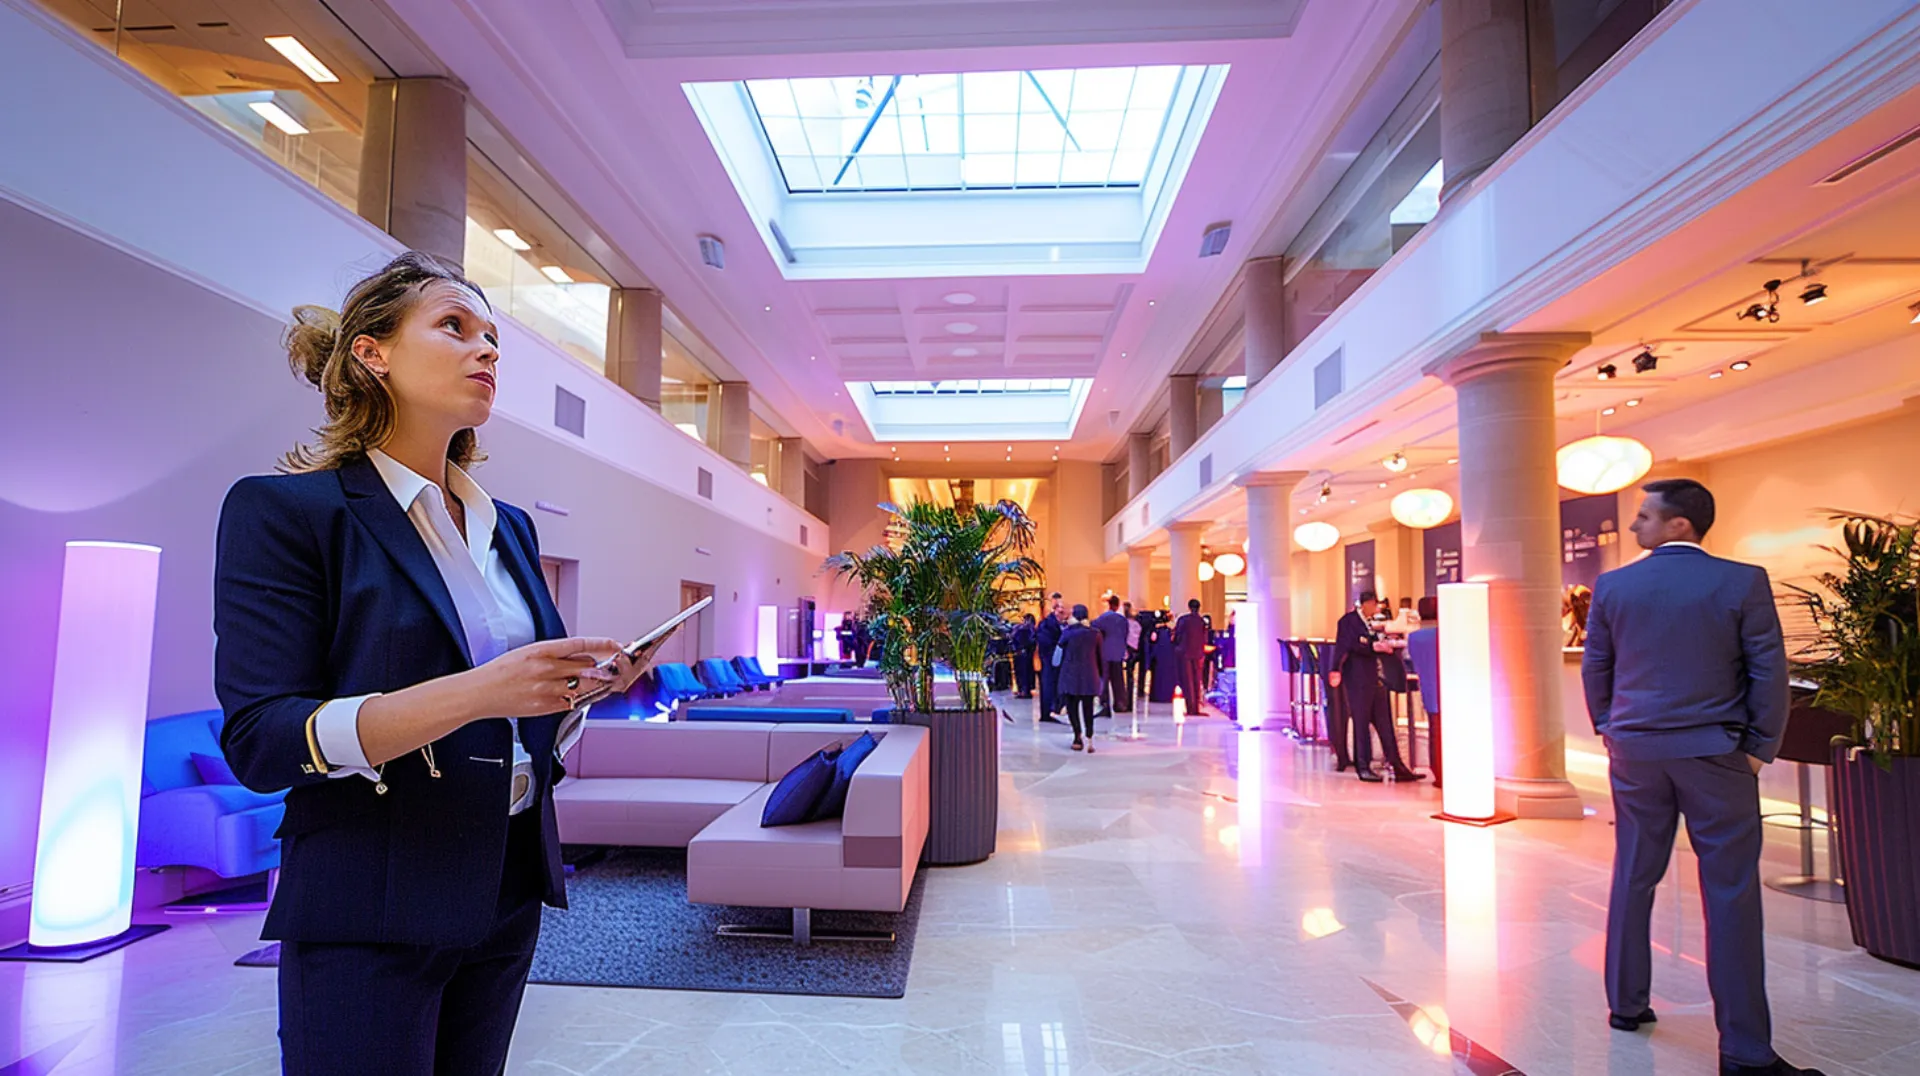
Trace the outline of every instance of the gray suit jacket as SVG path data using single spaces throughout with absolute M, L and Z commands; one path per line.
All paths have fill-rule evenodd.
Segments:
M 1695 547 L 1669 544 L 1637 562 L 1601 576 L 1595 590 L 1581 671 L 1592 724 L 1618 758 L 1642 760 L 1708 757 L 1737 749 L 1769 762 L 1775 757 L 1789 708 L 1785 647 L 1768 577 L 1761 568 L 1714 557 Z

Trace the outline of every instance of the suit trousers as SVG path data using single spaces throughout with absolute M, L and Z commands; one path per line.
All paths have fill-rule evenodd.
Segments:
M 278 972 L 281 1043 L 285 1076 L 358 1076 L 373 1070 L 389 1076 L 494 1076 L 503 1073 L 541 923 L 538 806 L 514 817 L 509 824 L 508 852 L 495 926 L 478 944 L 463 947 L 283 941 Z
M 1187 712 L 1191 714 L 1200 713 L 1205 702 L 1204 691 L 1205 680 L 1204 673 L 1206 659 L 1204 655 L 1196 657 L 1180 657 L 1181 685 Z
M 1144 652 L 1142 648 L 1130 648 L 1125 662 L 1129 694 L 1137 696 L 1147 693 Z
M 1373 758 L 1373 737 L 1369 732 L 1377 733 L 1385 759 L 1396 773 L 1404 773 L 1407 768 L 1399 749 L 1386 690 L 1375 678 L 1357 676 L 1343 679 L 1342 689 L 1345 693 L 1353 734 L 1352 759 L 1359 771 L 1364 773 L 1371 769 Z
M 1132 707 L 1132 697 L 1128 687 L 1125 660 L 1105 661 L 1103 666 L 1105 675 L 1102 696 L 1107 713 L 1131 712 Z
M 1770 1012 L 1765 987 L 1764 933 L 1759 862 L 1763 842 L 1757 779 L 1742 751 L 1717 756 L 1663 760 L 1627 760 L 1614 755 L 1610 763 L 1616 846 L 1607 924 L 1605 982 L 1611 1011 L 1634 1016 L 1648 1009 L 1652 970 L 1650 920 L 1656 887 L 1666 872 L 1679 820 L 1684 817 L 1691 846 L 1697 858 L 1706 930 L 1707 976 L 1723 1058 L 1744 1065 L 1763 1066 L 1772 1063 Z
M 1033 649 L 1023 649 L 1014 651 L 1013 663 L 1017 693 L 1025 698 L 1033 695 L 1035 684 L 1035 655 Z
M 1041 659 L 1039 699 L 1041 716 L 1053 715 L 1061 709 L 1061 698 L 1058 690 L 1059 670 L 1052 662 L 1050 653 L 1043 653 Z

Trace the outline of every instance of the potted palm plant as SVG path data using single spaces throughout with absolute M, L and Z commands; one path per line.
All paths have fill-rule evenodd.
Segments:
M 1920 968 L 1920 705 L 1920 519 L 1881 517 L 1848 513 L 1832 517 L 1841 524 L 1843 547 L 1830 550 L 1845 560 L 1844 571 L 1819 575 L 1814 587 L 1792 587 L 1814 627 L 1813 642 L 1805 653 L 1808 674 L 1820 684 L 1814 704 L 1851 716 L 1855 728 L 1849 740 L 1836 740 L 1828 794 L 1845 876 L 1846 901 L 1855 941 L 1876 958 Z
M 864 588 L 880 642 L 880 668 L 894 703 L 891 720 L 928 727 L 931 739 L 931 814 L 925 860 L 935 864 L 970 863 L 992 855 L 997 827 L 999 715 L 987 699 L 987 667 L 993 641 L 1008 629 L 1006 616 L 1037 596 L 1045 573 L 1031 554 L 1037 528 L 1016 502 L 958 508 L 927 501 L 880 505 L 894 517 L 889 541 L 863 552 L 847 551 L 827 559 L 826 570 Z M 938 670 L 951 671 L 959 706 L 942 710 L 935 697 Z

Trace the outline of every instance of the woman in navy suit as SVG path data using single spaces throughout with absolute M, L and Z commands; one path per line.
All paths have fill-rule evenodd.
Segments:
M 294 1073 L 482 1074 L 503 1072 L 544 904 L 566 906 L 551 794 L 583 715 L 574 698 L 606 682 L 621 690 L 638 674 L 623 657 L 609 673 L 594 664 L 618 653 L 614 640 L 569 637 L 544 586 L 534 525 L 522 509 L 489 499 L 465 470 L 478 458 L 474 430 L 491 416 L 498 367 L 497 330 L 483 294 L 446 264 L 410 252 L 352 288 L 341 313 L 302 306 L 286 339 L 291 365 L 324 393 L 327 418 L 314 445 L 290 452 L 278 475 L 244 478 L 229 491 L 220 519 L 215 580 L 216 688 L 225 713 L 222 747 L 240 781 L 258 791 L 288 790 L 281 830 L 282 870 L 262 936 L 280 940 L 280 1035 L 285 1073 Z

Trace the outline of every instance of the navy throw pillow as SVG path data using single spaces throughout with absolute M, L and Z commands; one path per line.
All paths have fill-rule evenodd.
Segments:
M 224 757 L 191 752 L 191 761 L 203 785 L 239 785 L 240 783 Z
M 763 828 L 811 822 L 811 812 L 834 780 L 835 763 L 840 752 L 836 749 L 823 749 L 803 760 L 781 778 L 765 803 L 761 824 Z
M 817 820 L 842 817 L 852 778 L 859 765 L 871 754 L 878 742 L 871 732 L 866 732 L 840 752 L 831 785 L 821 797 L 811 816 L 811 820 Z

